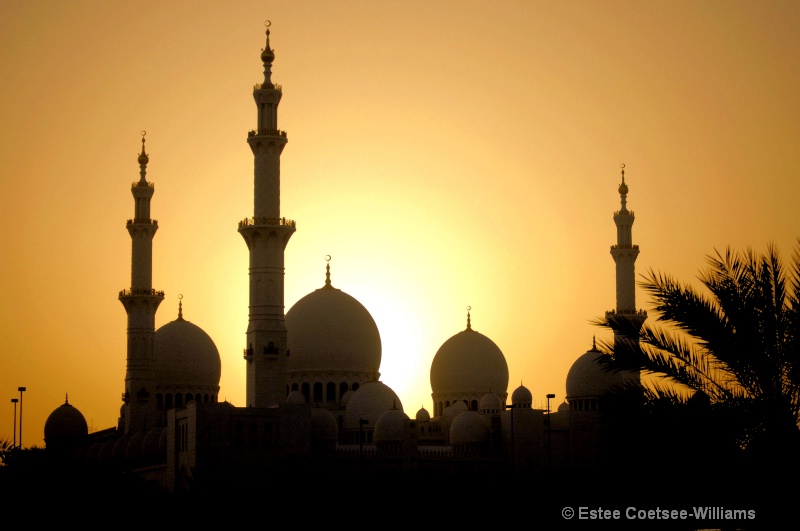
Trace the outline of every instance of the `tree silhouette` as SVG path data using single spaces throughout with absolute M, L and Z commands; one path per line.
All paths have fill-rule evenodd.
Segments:
M 698 276 L 707 293 L 650 269 L 639 283 L 655 302 L 656 325 L 645 323 L 641 328 L 621 315 L 608 314 L 594 323 L 614 331 L 614 340 L 601 342 L 599 362 L 608 370 L 639 370 L 644 377 L 640 392 L 644 409 L 656 423 L 671 415 L 673 420 L 666 425 L 677 431 L 682 458 L 707 443 L 716 452 L 731 450 L 753 471 L 766 466 L 797 466 L 800 441 L 798 426 L 800 405 L 800 242 L 799 238 L 790 264 L 787 268 L 773 243 L 762 256 L 750 250 L 735 252 L 730 249 L 707 256 L 708 268 Z M 714 439 L 697 438 L 702 432 Z

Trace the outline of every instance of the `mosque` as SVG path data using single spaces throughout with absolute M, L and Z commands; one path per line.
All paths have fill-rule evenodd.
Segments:
M 211 336 L 185 318 L 179 303 L 177 319 L 155 330 L 155 315 L 165 294 L 152 286 L 152 240 L 159 226 L 150 213 L 155 184 L 147 179 L 148 157 L 142 137 L 138 181 L 133 183 L 134 217 L 126 222 L 132 243 L 131 287 L 118 293 L 127 315 L 127 364 L 118 425 L 89 434 L 85 418 L 68 400 L 52 412 L 44 426 L 45 451 L 82 468 L 102 467 L 124 471 L 167 493 L 269 488 L 280 478 L 293 478 L 308 486 L 313 478 L 473 477 L 477 474 L 536 474 L 544 472 L 591 469 L 602 457 L 604 394 L 615 385 L 638 380 L 638 374 L 605 373 L 596 361 L 600 353 L 595 345 L 577 358 L 566 377 L 567 400 L 546 410 L 532 408 L 532 393 L 521 384 L 509 394 L 509 369 L 503 353 L 490 338 L 474 329 L 467 310 L 465 327 L 442 344 L 429 367 L 433 409 L 407 412 L 397 394 L 380 380 L 381 334 L 367 308 L 336 285 L 328 261 L 324 285 L 297 301 L 286 313 L 284 307 L 284 253 L 297 225 L 280 211 L 280 159 L 288 135 L 278 127 L 278 109 L 283 89 L 271 80 L 274 57 L 268 28 L 262 58 L 265 79 L 253 89 L 258 124 L 246 137 L 254 157 L 254 215 L 239 222 L 238 231 L 249 249 L 249 314 L 242 362 L 246 364 L 246 404 L 239 406 L 219 401 L 220 355 Z M 624 168 L 618 189 L 622 206 L 614 215 L 618 242 L 610 247 L 616 269 L 616 313 L 642 325 L 647 313 L 635 308 L 634 264 L 640 249 L 632 243 L 633 212 L 628 210 Z

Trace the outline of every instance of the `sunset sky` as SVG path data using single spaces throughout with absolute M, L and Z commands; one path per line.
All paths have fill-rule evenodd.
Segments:
M 566 376 L 573 361 L 607 333 L 590 322 L 615 306 L 614 263 L 608 248 L 617 241 L 612 212 L 619 209 L 620 164 L 625 164 L 629 208 L 634 211 L 633 241 L 641 247 L 636 274 L 655 269 L 692 284 L 715 248 L 764 250 L 773 242 L 788 262 L 800 233 L 800 3 L 794 1 L 314 1 L 0 1 L 0 179 L 0 280 L 0 439 L 11 439 L 17 386 L 24 386 L 24 446 L 43 445 L 44 420 L 68 396 L 94 430 L 116 426 L 124 389 L 127 317 L 117 293 L 130 285 L 131 240 L 124 226 L 135 210 L 129 186 L 137 179 L 142 129 L 147 131 L 148 180 L 156 184 L 150 212 L 160 225 L 154 240 L 153 286 L 167 294 L 156 315 L 156 328 L 176 319 L 181 293 L 184 317 L 212 336 L 223 360 L 219 399 L 245 406 L 245 333 L 247 325 L 248 250 L 237 230 L 237 221 L 253 215 L 253 158 L 245 139 L 257 120 L 251 87 L 263 80 L 264 20 L 271 20 L 271 46 L 275 52 L 272 80 L 284 87 L 278 122 L 290 139 L 281 158 L 282 215 L 298 222 L 286 251 L 286 308 L 325 283 L 325 255 L 331 255 L 332 284 L 358 299 L 372 314 L 383 338 L 381 380 L 395 390 L 411 418 L 422 405 L 432 412 L 429 366 L 439 346 L 465 327 L 468 305 L 473 329 L 491 338 L 505 354 L 510 372 L 509 395 L 521 382 L 533 392 L 534 407 L 545 407 L 547 393 L 556 393 L 553 408 L 564 400 Z M 639 290 L 636 305 L 649 311 L 651 301 Z

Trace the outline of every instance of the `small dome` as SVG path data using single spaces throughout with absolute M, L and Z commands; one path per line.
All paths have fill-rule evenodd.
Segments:
M 374 440 L 376 443 L 385 442 L 401 442 L 405 440 L 406 434 L 406 421 L 410 418 L 400 409 L 393 407 L 382 414 L 375 423 Z
M 57 446 L 73 446 L 81 443 L 88 434 L 88 426 L 84 416 L 80 411 L 69 403 L 67 398 L 64 404 L 55 409 L 48 417 L 45 423 L 44 430 L 44 439 L 46 447 Z
M 557 412 L 561 413 L 562 412 L 568 412 L 569 410 L 569 405 L 567 401 L 565 400 L 558 406 L 557 411 Z
M 532 407 L 532 395 L 531 391 L 521 384 L 518 388 L 516 388 L 512 394 L 511 400 L 514 407 Z
M 456 416 L 450 427 L 450 441 L 452 445 L 463 444 L 482 443 L 486 441 L 488 434 L 488 430 L 480 414 L 474 411 L 466 411 Z
M 593 345 L 591 349 L 582 355 L 574 362 L 567 375 L 566 386 L 566 399 L 583 398 L 599 398 L 616 387 L 635 382 L 638 377 L 635 373 L 606 371 L 597 360 L 603 353 Z
M 431 364 L 430 377 L 432 392 L 436 395 L 455 393 L 477 393 L 481 396 L 490 390 L 506 395 L 509 377 L 507 362 L 502 352 L 492 340 L 480 333 L 468 328 L 447 340 L 438 350 Z
M 333 415 L 326 408 L 314 407 L 311 410 L 310 435 L 312 440 L 321 441 L 336 441 L 338 437 L 338 429 L 336 421 Z
M 349 402 L 350 399 L 354 393 L 353 389 L 349 389 L 342 395 L 341 399 L 341 403 L 342 407 L 346 407 Z
M 490 392 L 482 397 L 479 404 L 479 411 L 486 412 L 492 412 L 496 413 L 504 409 L 503 405 L 499 397 L 496 393 Z
M 345 429 L 359 429 L 361 419 L 366 421 L 368 426 L 374 427 L 379 417 L 389 409 L 396 408 L 402 411 L 402 403 L 394 391 L 383 383 L 379 381 L 373 381 L 365 384 L 358 389 L 349 400 L 345 411 L 343 424 Z
M 327 285 L 305 296 L 295 303 L 286 314 L 285 322 L 288 333 L 288 346 L 290 354 L 287 363 L 287 371 L 291 373 L 350 372 L 372 375 L 380 368 L 382 350 L 380 335 L 375 321 L 363 305 L 350 295 L 336 288 Z
M 430 420 L 430 413 L 423 407 L 421 407 L 417 412 L 415 418 L 416 420 L 421 421 L 426 421 Z
M 149 457 L 161 455 L 166 455 L 166 437 L 162 437 L 166 432 L 165 427 L 157 427 L 148 431 L 142 443 L 142 456 Z
M 467 411 L 468 407 L 466 403 L 462 400 L 458 400 L 451 405 L 452 409 L 451 410 L 454 417 L 463 412 Z
M 126 460 L 134 460 L 140 458 L 143 454 L 143 444 L 146 437 L 147 433 L 143 431 L 139 431 L 134 434 L 127 443 L 122 454 Z
M 287 396 L 286 403 L 289 404 L 306 404 L 305 396 L 299 390 L 294 390 Z
M 168 323 L 156 330 L 154 338 L 155 373 L 157 385 L 165 388 L 206 386 L 218 390 L 221 373 L 221 359 L 217 348 L 208 334 L 199 327 L 179 316 L 177 320 Z

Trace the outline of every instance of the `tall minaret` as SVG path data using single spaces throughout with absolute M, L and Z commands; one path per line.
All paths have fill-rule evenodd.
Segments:
M 127 221 L 127 228 L 132 240 L 131 289 L 121 291 L 118 296 L 128 315 L 127 367 L 123 397 L 124 406 L 119 428 L 127 434 L 156 428 L 156 416 L 154 380 L 155 362 L 153 348 L 155 329 L 155 314 L 165 292 L 152 289 L 152 241 L 158 227 L 157 221 L 150 218 L 150 202 L 154 192 L 153 183 L 146 181 L 146 167 L 150 159 L 145 151 L 145 132 L 142 132 L 142 150 L 138 158 L 140 169 L 140 180 L 132 183 L 131 191 L 135 202 L 134 218 Z
M 617 228 L 617 244 L 611 246 L 610 252 L 616 264 L 616 309 L 606 313 L 607 317 L 615 314 L 624 316 L 641 328 L 647 316 L 646 311 L 636 309 L 635 298 L 635 262 L 639 253 L 639 246 L 632 244 L 632 226 L 634 222 L 634 212 L 627 209 L 627 199 L 628 187 L 625 182 L 625 165 L 621 164 L 621 183 L 618 189 L 621 200 L 621 207 L 619 211 L 614 212 L 613 218 Z
M 275 56 L 269 42 L 270 30 L 266 29 L 266 46 L 260 55 L 264 66 L 264 82 L 254 86 L 253 96 L 257 106 L 257 128 L 248 134 L 248 142 L 254 156 L 254 216 L 241 221 L 238 229 L 249 249 L 249 315 L 247 333 L 247 345 L 243 353 L 247 363 L 246 382 L 246 399 L 248 407 L 268 407 L 284 402 L 286 397 L 287 338 L 284 309 L 284 252 L 289 239 L 295 231 L 295 222 L 280 216 L 280 156 L 287 142 L 286 133 L 277 128 L 277 108 L 282 96 L 282 88 L 271 81 L 271 67 Z

